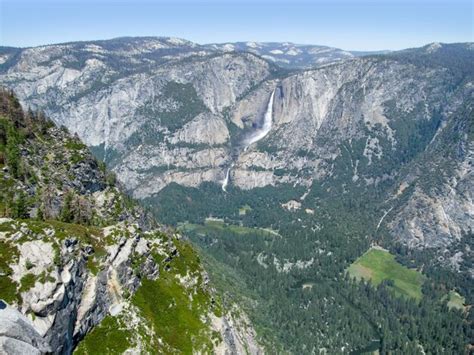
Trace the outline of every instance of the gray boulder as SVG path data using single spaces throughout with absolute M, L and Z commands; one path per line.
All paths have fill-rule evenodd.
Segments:
M 16 309 L 9 306 L 4 301 L 0 300 L 0 354 L 19 354 L 23 355 L 28 354 L 43 354 L 51 352 L 51 350 L 46 342 L 35 329 L 30 321 Z

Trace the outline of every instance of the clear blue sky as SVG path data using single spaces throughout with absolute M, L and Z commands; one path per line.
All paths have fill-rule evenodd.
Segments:
M 253 0 L 235 1 L 227 0 L 194 1 L 188 0 L 163 1 L 140 0 L 0 0 L 0 45 L 19 46 L 29 46 L 79 40 L 104 39 L 123 36 L 177 36 L 201 43 L 237 41 L 289 41 L 298 43 L 321 44 L 354 50 L 398 49 L 419 46 L 431 42 L 473 42 L 474 23 L 473 0 L 335 0 L 329 1 Z

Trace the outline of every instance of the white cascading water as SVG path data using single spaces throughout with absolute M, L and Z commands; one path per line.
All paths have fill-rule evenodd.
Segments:
M 229 182 L 229 178 L 231 169 L 234 165 L 233 162 L 229 168 L 227 168 L 226 172 L 225 177 L 222 184 L 222 190 L 225 192 L 227 192 L 226 188 L 227 188 Z
M 268 103 L 266 113 L 265 111 L 262 127 L 258 128 L 247 137 L 244 141 L 244 151 L 252 144 L 264 138 L 268 134 L 272 127 L 273 103 L 274 96 L 275 90 L 274 90 L 271 95 Z
M 268 103 L 266 112 L 265 112 L 262 126 L 258 128 L 247 137 L 243 140 L 244 151 L 246 151 L 248 147 L 252 144 L 257 142 L 262 139 L 268 134 L 272 127 L 273 103 L 275 90 L 273 90 Z M 235 163 L 232 163 L 230 167 L 226 171 L 225 177 L 222 183 L 222 189 L 225 193 L 229 182 L 230 172 Z

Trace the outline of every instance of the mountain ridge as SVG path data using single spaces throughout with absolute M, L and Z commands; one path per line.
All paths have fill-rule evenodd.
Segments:
M 109 46 L 113 44 L 118 46 L 133 42 L 154 42 L 176 48 L 199 49 L 203 51 L 214 52 L 248 52 L 256 54 L 281 66 L 287 68 L 296 68 L 301 69 L 331 63 L 336 61 L 364 55 L 389 52 L 387 51 L 345 51 L 341 49 L 324 45 L 298 44 L 290 42 L 254 42 L 250 41 L 242 42 L 232 42 L 199 44 L 182 38 L 162 36 L 125 36 L 110 39 L 98 40 L 73 41 L 36 46 L 22 47 L 0 47 L 0 52 L 16 52 L 27 49 L 57 46 L 104 45 Z

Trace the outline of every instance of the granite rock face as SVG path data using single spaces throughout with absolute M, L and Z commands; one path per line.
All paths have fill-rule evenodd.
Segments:
M 195 187 L 204 182 L 222 183 L 228 174 L 230 183 L 241 189 L 290 184 L 307 187 L 326 181 L 337 181 L 339 162 L 349 156 L 350 172 L 343 182 L 365 189 L 388 184 L 385 211 L 393 208 L 381 222 L 393 235 L 411 246 L 425 247 L 446 245 L 471 227 L 472 198 L 469 187 L 472 174 L 470 159 L 472 148 L 467 126 L 460 128 L 459 144 L 463 145 L 464 153 L 456 158 L 456 165 L 446 172 L 449 182 L 443 182 L 441 195 L 422 187 L 407 190 L 412 195 L 404 210 L 390 204 L 401 196 L 396 193 L 398 186 L 409 185 L 422 153 L 432 151 L 441 137 L 442 131 L 458 119 L 455 113 L 466 107 L 473 94 L 472 60 L 473 44 L 435 45 L 382 55 L 362 57 L 341 53 L 336 62 L 310 70 L 286 71 L 273 64 L 285 62 L 266 57 L 295 58 L 293 68 L 298 66 L 296 59 L 325 48 L 301 48 L 291 44 L 269 44 L 247 43 L 200 46 L 183 40 L 160 38 L 144 38 L 39 47 L 15 51 L 2 65 L 0 83 L 14 89 L 25 106 L 44 109 L 53 120 L 75 132 L 114 170 L 125 187 L 140 199 L 153 197 L 172 183 Z M 260 126 L 272 91 L 274 95 L 271 130 L 265 138 L 245 149 L 240 146 L 246 135 Z M 431 211 L 427 216 L 408 218 L 418 206 L 428 206 Z M 452 189 L 463 189 L 466 193 L 446 194 Z M 432 228 L 433 222 L 447 227 Z M 462 183 L 453 185 L 459 174 Z
M 215 181 L 223 178 L 219 167 L 227 161 L 230 136 L 224 113 L 241 97 L 264 81 L 275 68 L 265 60 L 249 53 L 226 53 L 200 49 L 186 42 L 169 45 L 169 39 L 143 39 L 140 43 L 124 41 L 123 49 L 108 50 L 109 43 L 48 46 L 23 50 L 13 61 L 3 64 L 9 68 L 3 73 L 1 83 L 14 89 L 25 107 L 40 108 L 59 125 L 65 125 L 71 131 L 75 133 L 115 170 L 119 173 L 121 181 L 127 181 L 129 190 L 159 177 L 157 185 L 150 187 L 144 186 L 135 193 L 138 198 L 158 191 L 172 181 L 195 187 L 203 181 Z M 24 76 L 27 67 L 33 70 Z M 152 54 L 154 59 L 144 58 Z
M 36 330 L 30 320 L 17 310 L 0 301 L 0 352 L 7 354 L 41 354 L 52 351 L 47 342 Z

